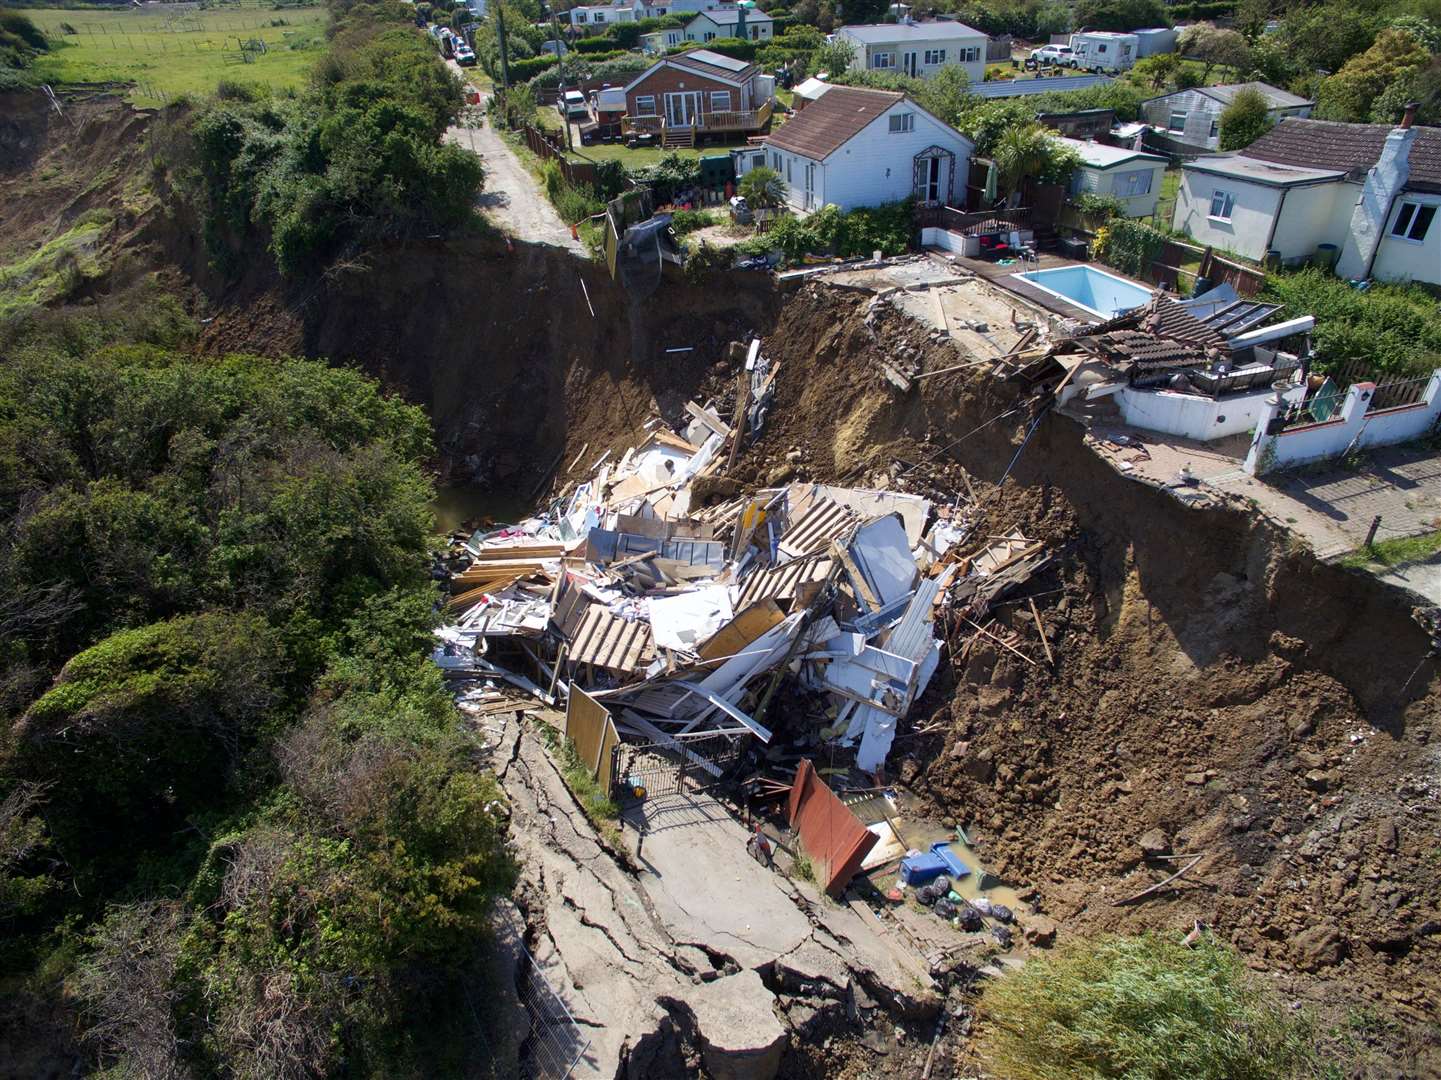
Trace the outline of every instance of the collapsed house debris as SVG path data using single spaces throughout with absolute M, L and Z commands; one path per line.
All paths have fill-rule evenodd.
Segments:
M 1047 563 L 1045 547 L 1019 536 L 982 536 L 969 503 L 936 507 L 918 495 L 797 482 L 710 502 L 708 493 L 735 489 L 712 482 L 733 463 L 743 442 L 763 431 L 777 369 L 754 342 L 730 347 L 739 372 L 729 421 L 711 405 L 687 404 L 687 426 L 675 432 L 653 419 L 642 442 L 614 461 L 608 453 L 595 462 L 588 479 L 565 490 L 533 519 L 464 537 L 451 551 L 446 624 L 437 631 L 436 663 L 449 674 L 509 684 L 548 703 L 604 710 L 619 740 L 695 757 L 684 741 L 698 734 L 717 737 L 772 764 L 822 750 L 872 776 L 882 772 L 898 728 L 939 667 L 945 631 L 959 626 L 968 640 L 992 632 L 984 626 L 989 605 Z M 600 753 L 605 724 L 587 723 L 586 753 Z M 595 775 L 620 783 L 599 761 L 587 760 Z

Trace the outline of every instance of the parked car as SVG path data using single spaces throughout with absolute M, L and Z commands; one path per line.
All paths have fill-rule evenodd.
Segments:
M 1028 58 L 1037 66 L 1046 64 L 1072 67 L 1076 66 L 1073 50 L 1067 45 L 1049 44 L 1033 50 Z
M 583 94 L 578 91 L 566 91 L 557 105 L 563 116 L 569 119 L 586 119 L 589 115 L 587 105 Z
M 454 49 L 456 62 L 461 66 L 474 66 L 477 61 L 475 53 L 463 40 L 457 37 L 454 41 Z

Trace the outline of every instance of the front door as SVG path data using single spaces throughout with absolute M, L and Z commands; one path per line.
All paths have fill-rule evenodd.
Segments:
M 815 174 L 816 166 L 812 164 L 806 164 L 804 172 L 804 209 L 811 210 L 815 208 Z
M 666 120 L 670 127 L 689 127 L 694 124 L 700 111 L 700 94 L 697 92 L 665 93 Z
M 925 175 L 923 179 L 923 201 L 930 204 L 939 204 L 942 198 L 941 189 L 941 168 L 942 160 L 938 157 L 932 157 L 925 162 Z
M 916 77 L 918 69 L 918 54 L 914 51 L 910 51 L 902 53 L 903 69 L 905 74 L 910 77 Z

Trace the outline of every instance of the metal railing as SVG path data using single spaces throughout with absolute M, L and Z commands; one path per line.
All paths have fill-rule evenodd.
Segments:
M 1420 377 L 1378 383 L 1366 410 L 1368 414 L 1389 409 L 1401 408 L 1422 403 L 1432 376 L 1428 374 Z
M 1032 210 L 1025 207 L 1012 209 L 966 212 L 947 206 L 917 207 L 916 214 L 916 224 L 918 228 L 937 227 L 963 235 L 975 235 L 1019 229 L 1028 229 L 1032 227 Z

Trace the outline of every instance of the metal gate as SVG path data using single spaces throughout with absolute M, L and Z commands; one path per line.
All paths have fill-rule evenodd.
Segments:
M 637 791 L 643 791 L 647 797 L 707 789 L 732 780 L 745 744 L 751 736 L 702 732 L 679 735 L 660 741 L 628 742 L 617 745 L 613 750 L 612 773 L 616 790 L 623 797 L 635 797 Z

